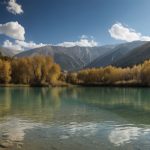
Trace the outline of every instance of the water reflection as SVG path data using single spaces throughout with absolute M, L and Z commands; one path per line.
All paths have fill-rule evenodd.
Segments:
M 140 134 L 141 136 L 140 131 L 142 129 L 135 127 L 119 127 L 121 128 L 117 128 L 112 131 L 111 132 L 109 136 L 110 142 L 111 142 L 116 145 L 118 146 L 122 144 L 124 144 L 128 142 L 130 142 L 130 140 L 136 140 L 139 136 Z
M 36 142 L 39 140 L 44 143 L 34 142 L 37 144 L 46 145 L 44 141 L 53 141 L 50 144 L 70 141 L 71 144 L 75 144 L 79 143 L 83 145 L 84 150 L 86 145 L 86 149 L 99 149 L 99 147 L 96 148 L 94 143 L 96 142 L 98 147 L 104 145 L 103 149 L 107 149 L 108 145 L 112 148 L 113 146 L 120 147 L 129 144 L 133 144 L 131 149 L 137 145 L 141 148 L 142 143 L 150 141 L 150 99 L 149 101 L 150 96 L 149 89 L 135 88 L 88 88 L 74 87 L 72 88 L 0 88 L 0 141 L 8 141 L 14 143 L 19 142 L 24 143 L 26 137 L 27 143 L 31 142 L 30 137 L 34 138 Z M 45 132 L 44 139 L 39 139 L 43 134 Z M 150 148 L 150 144 L 146 143 L 148 149 Z M 36 131 L 38 136 L 35 136 Z M 66 148 L 63 149 L 67 150 L 70 148 Z M 34 150 L 33 146 L 31 150 Z M 78 149 L 81 147 L 75 147 Z M 87 146 L 86 143 L 90 144 Z M 63 143 L 65 147 L 65 143 Z
M 47 89 L 37 89 L 23 88 L 25 89 L 20 88 L 12 89 L 7 88 L 5 89 L 0 89 L 0 117 L 4 117 L 12 115 L 17 115 L 25 117 L 29 117 L 28 119 L 34 120 L 38 121 L 49 120 L 53 117 L 53 112 L 58 109 L 59 109 L 61 101 L 60 102 L 59 90 L 54 89 L 53 92 L 51 90 Z M 45 114 L 47 115 L 42 115 Z
M 25 116 L 30 116 L 33 120 L 37 112 L 39 116 L 45 114 L 44 113 L 48 115 L 47 117 L 52 118 L 53 116 L 53 112 L 54 112 L 60 109 L 61 105 L 61 103 L 65 101 L 67 103 L 76 103 L 81 104 L 92 105 L 96 107 L 100 107 L 111 110 L 111 111 L 115 111 L 115 113 L 120 113 L 118 108 L 121 108 L 122 110 L 127 109 L 130 111 L 133 111 L 137 113 L 141 113 L 141 115 L 142 115 L 141 111 L 145 112 L 145 111 L 149 113 L 150 111 L 150 99 L 149 101 L 150 94 L 149 89 L 144 89 L 136 88 L 138 89 L 126 88 L 127 89 L 121 88 L 123 89 L 115 88 L 114 89 L 108 88 L 68 88 L 70 89 L 63 88 L 55 88 L 51 89 L 45 88 L 43 89 L 19 88 L 12 89 L 8 88 L 2 89 L 1 87 L 0 92 L 0 115 L 1 117 L 7 115 L 11 112 L 11 114 L 17 114 L 17 113 L 21 114 Z M 121 115 L 126 115 L 126 114 L 122 114 L 124 113 L 123 111 Z M 42 117 L 38 116 L 40 117 L 34 119 L 37 119 Z
M 146 135 L 150 136 L 150 128 L 148 128 L 146 129 L 145 127 L 143 128 L 131 126 L 126 125 L 126 126 L 116 128 L 110 132 L 109 137 L 110 142 L 116 145 L 117 146 L 119 146 L 123 144 L 130 143 L 132 141 L 137 140 L 141 137 L 143 137 L 144 140 L 144 136 L 148 136 Z
M 24 140 L 26 132 L 24 131 L 38 127 L 43 127 L 43 125 L 39 123 L 31 123 L 24 120 L 22 120 L 18 118 L 10 117 L 12 118 L 6 118 L 8 119 L 4 120 L 3 121 L 0 125 L 0 143 L 2 147 L 7 147 L 5 148 L 13 147 L 16 143 L 18 147 L 18 145 L 22 145 L 22 141 Z
M 98 125 L 97 124 L 88 122 L 82 123 L 71 122 L 70 124 L 66 125 L 61 127 L 61 130 L 65 132 L 65 133 L 60 136 L 60 139 L 64 139 L 65 137 L 65 139 L 69 138 L 73 136 L 82 137 L 86 137 L 90 136 L 95 135 L 98 129 Z

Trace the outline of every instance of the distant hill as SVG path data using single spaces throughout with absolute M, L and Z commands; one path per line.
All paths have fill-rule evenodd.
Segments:
M 63 70 L 74 71 L 80 69 L 81 69 L 90 63 L 95 59 L 98 57 L 103 55 L 109 52 L 111 52 L 114 47 L 109 45 L 110 46 L 94 47 L 81 47 L 77 46 L 73 47 L 69 47 L 53 46 L 47 46 L 34 49 L 26 51 L 23 52 L 16 55 L 16 57 L 25 57 L 39 55 L 47 55 L 53 57 L 54 61 L 60 65 Z
M 98 67 L 102 67 L 114 64 L 124 56 L 133 50 L 133 49 L 138 47 L 146 43 L 147 42 L 139 41 L 133 41 L 135 42 L 126 43 L 117 45 L 113 50 L 105 54 L 100 56 L 88 65 L 87 64 L 86 68 Z M 119 61 L 117 64 L 119 65 Z
M 122 67 L 133 66 L 133 65 L 143 63 L 145 60 L 150 59 L 150 42 L 149 42 L 145 44 L 137 48 L 136 48 L 122 57 L 118 60 L 113 63 L 113 65 Z

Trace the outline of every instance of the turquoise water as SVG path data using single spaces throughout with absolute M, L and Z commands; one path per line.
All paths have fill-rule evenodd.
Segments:
M 150 88 L 104 88 L 90 87 L 86 88 L 80 87 L 75 87 L 73 88 L 4 88 L 0 88 L 0 149 L 17 150 L 17 149 L 26 150 L 121 150 L 150 150 Z

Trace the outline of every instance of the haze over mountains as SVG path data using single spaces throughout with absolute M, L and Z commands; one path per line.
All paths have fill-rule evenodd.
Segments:
M 130 66 L 134 66 L 133 65 L 142 63 L 146 60 L 150 59 L 150 42 L 147 42 L 147 43 L 141 46 L 134 49 L 122 57 L 119 57 L 121 58 L 113 63 L 112 64 L 112 65 L 124 67 Z
M 98 67 L 102 67 L 115 64 L 119 60 L 125 56 L 134 49 L 141 46 L 142 45 L 146 43 L 147 42 L 141 41 L 135 41 L 133 42 L 125 43 L 117 45 L 110 52 L 104 55 L 100 56 L 92 62 L 92 63 L 87 66 L 87 68 Z
M 4 48 L 0 48 L 0 51 L 3 55 L 13 57 L 11 56 L 20 57 L 28 57 L 38 55 L 47 55 L 53 57 L 54 61 L 60 65 L 63 70 L 72 71 L 74 71 L 85 68 L 103 67 L 105 66 L 112 65 L 122 67 L 132 66 L 136 64 L 142 63 L 145 59 L 150 59 L 150 42 L 139 41 L 135 41 L 133 42 L 126 43 L 115 45 L 110 45 L 95 47 L 81 47 L 77 46 L 71 47 L 51 46 L 46 46 L 29 50 L 16 54 L 19 51 L 13 51 L 9 49 Z
M 18 53 L 19 51 L 5 48 L 1 47 L 0 48 L 0 53 L 4 56 L 12 57 Z

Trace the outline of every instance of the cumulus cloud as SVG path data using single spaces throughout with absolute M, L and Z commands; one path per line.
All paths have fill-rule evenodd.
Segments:
M 84 35 L 82 35 L 80 40 L 72 42 L 65 42 L 57 44 L 58 46 L 69 47 L 79 46 L 84 47 L 94 47 L 98 45 L 98 43 L 93 39 L 88 39 L 88 37 Z
M 15 43 L 10 42 L 12 41 L 7 40 L 3 42 L 3 47 L 8 48 L 14 50 L 22 50 L 22 47 L 19 45 Z
M 50 45 L 53 46 L 71 47 L 77 46 L 84 47 L 94 47 L 98 45 L 99 44 L 95 41 L 94 40 L 91 36 L 90 40 L 87 36 L 82 36 L 81 35 L 80 40 L 72 42 L 65 42 L 54 45 L 50 44 L 46 44 L 40 43 L 38 44 L 32 41 L 28 42 L 19 40 L 14 40 L 13 42 L 9 40 L 4 41 L 3 43 L 3 47 L 15 50 L 27 50 L 36 48 Z
M 28 42 L 16 40 L 16 42 L 15 40 L 16 44 L 20 45 L 22 48 L 29 49 L 33 49 L 34 48 L 46 46 L 48 44 L 38 43 L 40 44 L 35 43 L 32 41 Z
M 7 4 L 8 6 L 6 8 L 9 12 L 16 15 L 17 14 L 22 14 L 23 12 L 22 6 L 15 1 L 17 0 L 9 0 Z
M 86 35 L 81 35 L 81 37 L 79 38 L 84 39 L 88 39 L 88 36 Z
M 150 41 L 150 36 L 144 36 L 140 33 L 136 32 L 134 29 L 130 28 L 127 26 L 125 26 L 120 23 L 117 23 L 113 25 L 112 26 L 109 30 L 109 32 L 112 38 L 119 40 L 121 40 L 129 42 L 140 40 L 141 41 Z
M 17 22 L 9 22 L 5 24 L 0 24 L 0 34 L 3 34 L 11 38 L 18 40 L 25 40 L 25 36 L 23 35 L 25 35 L 25 31 L 24 27 Z
M 25 50 L 32 49 L 45 46 L 48 44 L 45 44 L 41 43 L 37 44 L 33 42 L 32 41 L 28 42 L 17 40 L 14 41 L 16 42 L 12 42 L 8 40 L 7 40 L 3 42 L 3 47 L 15 50 Z

